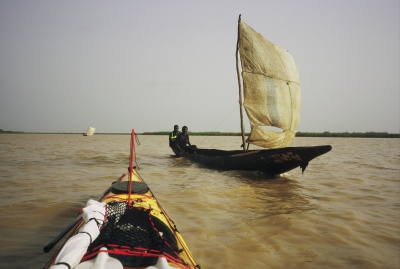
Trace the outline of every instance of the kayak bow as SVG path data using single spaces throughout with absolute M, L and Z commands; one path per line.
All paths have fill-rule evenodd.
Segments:
M 45 252 L 49 251 L 60 239 L 72 229 L 68 239 L 49 261 L 44 268 L 59 269 L 74 268 L 78 269 L 101 268 L 146 268 L 151 269 L 200 268 L 200 265 L 196 264 L 184 240 L 173 222 L 161 206 L 148 186 L 140 176 L 133 164 L 134 160 L 134 143 L 135 133 L 132 129 L 131 140 L 130 168 L 129 172 L 122 175 L 97 201 L 89 200 L 80 217 L 75 220 L 76 225 L 68 225 L 73 227 L 66 229 L 49 244 L 44 248 Z

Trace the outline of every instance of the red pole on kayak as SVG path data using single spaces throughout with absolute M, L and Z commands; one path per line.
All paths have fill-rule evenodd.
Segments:
M 131 197 L 132 187 L 133 169 L 134 151 L 134 141 L 135 133 L 133 128 L 132 130 L 131 137 L 131 141 L 130 158 L 129 171 L 130 171 L 129 175 L 128 192 L 128 205 L 132 204 L 131 203 Z

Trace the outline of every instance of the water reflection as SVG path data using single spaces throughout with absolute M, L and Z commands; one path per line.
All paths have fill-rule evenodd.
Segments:
M 299 182 L 287 177 L 278 177 L 266 179 L 262 175 L 255 173 L 248 173 L 236 172 L 236 179 L 245 183 L 251 188 L 252 192 L 249 197 L 251 205 L 248 207 L 252 208 L 257 216 L 252 219 L 256 219 L 285 214 L 295 214 L 315 209 L 317 205 L 313 205 L 310 201 L 302 192 L 302 186 Z

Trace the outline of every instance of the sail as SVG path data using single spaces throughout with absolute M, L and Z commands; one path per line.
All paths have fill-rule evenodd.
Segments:
M 300 96 L 299 77 L 298 72 L 292 57 L 288 52 L 267 40 L 260 34 L 255 31 L 243 22 L 239 20 L 239 50 L 242 69 L 243 87 L 244 106 L 251 125 L 251 130 L 246 142 L 267 148 L 277 148 L 289 146 L 295 136 L 300 117 Z
M 96 129 L 92 127 L 88 127 L 88 128 L 85 134 L 83 135 L 88 136 L 92 136 L 94 134 L 95 130 Z

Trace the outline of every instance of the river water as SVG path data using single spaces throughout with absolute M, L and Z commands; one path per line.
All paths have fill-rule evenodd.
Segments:
M 136 145 L 136 159 L 141 177 L 146 181 L 168 214 L 175 222 L 196 260 L 204 269 L 223 268 L 400 268 L 400 139 L 328 138 L 296 138 L 295 146 L 333 145 L 332 151 L 312 161 L 302 176 L 300 168 L 279 177 L 267 178 L 261 173 L 250 172 L 210 170 L 191 163 L 187 160 L 174 157 L 168 146 L 168 137 L 139 135 L 140 145 Z M 53 252 L 46 254 L 41 249 L 73 219 L 88 199 L 97 197 L 114 181 L 126 171 L 129 163 L 130 135 L 96 135 L 87 138 L 77 134 L 0 134 L 0 240 L 1 244 L 0 268 L 42 268 Z M 241 137 L 213 137 L 191 136 L 191 143 L 204 148 L 237 149 L 241 142 Z

